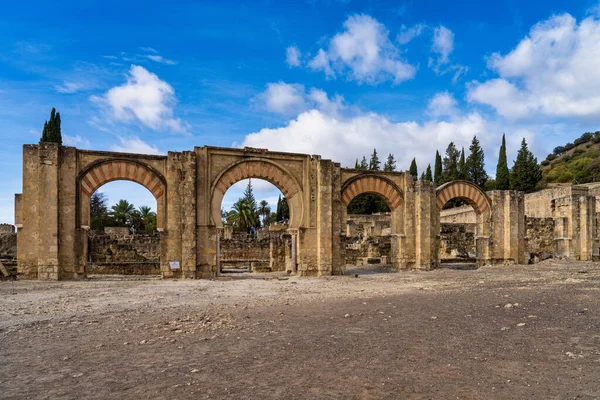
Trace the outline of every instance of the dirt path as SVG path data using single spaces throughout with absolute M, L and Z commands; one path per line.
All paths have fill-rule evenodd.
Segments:
M 369 274 L 358 268 L 359 277 L 300 278 L 256 280 L 176 281 L 138 280 L 112 280 L 54 283 L 26 281 L 0 283 L 0 399 L 42 398 L 122 398 L 345 399 L 417 398 L 530 399 L 600 398 L 600 263 L 544 263 L 533 266 L 494 266 L 472 271 L 442 270 L 421 273 Z

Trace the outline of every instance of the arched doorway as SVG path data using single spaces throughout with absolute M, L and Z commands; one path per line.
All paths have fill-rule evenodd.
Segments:
M 467 181 L 451 181 L 436 189 L 437 226 L 438 238 L 438 266 L 452 266 L 457 269 L 468 268 L 471 263 L 473 267 L 478 267 L 486 263 L 490 258 L 491 200 L 477 185 Z M 461 199 L 466 205 L 462 207 L 443 211 L 445 205 L 453 199 Z M 441 221 L 441 213 L 444 213 L 444 221 Z
M 91 200 L 93 195 L 105 185 L 117 181 L 129 181 L 141 186 L 147 190 L 155 200 L 155 206 L 151 211 L 156 213 L 156 230 L 152 229 L 151 235 L 157 235 L 156 240 L 160 240 L 159 235 L 165 229 L 166 221 L 166 183 L 164 177 L 150 166 L 131 160 L 102 160 L 93 164 L 82 172 L 78 178 L 77 219 L 77 226 L 82 234 L 81 248 L 77 249 L 79 256 L 80 274 L 87 276 L 87 268 L 91 260 L 90 255 L 90 231 L 92 227 L 91 210 Z M 164 246 L 158 245 L 156 251 L 158 255 L 158 272 L 168 270 L 168 261 L 164 254 Z M 119 229 L 112 229 L 111 240 L 115 239 L 116 232 L 122 231 L 121 235 L 135 235 L 135 228 L 126 224 Z M 121 270 L 143 272 L 143 270 L 134 268 L 132 263 L 128 268 L 121 264 Z M 129 238 L 131 242 L 137 238 Z M 127 197 L 125 192 L 122 197 Z M 155 239 L 147 239 L 151 241 Z
M 289 218 L 276 226 L 277 230 L 283 232 L 268 235 L 276 236 L 286 232 L 287 235 L 283 245 L 289 247 L 289 252 L 284 252 L 283 259 L 274 260 L 273 251 L 273 246 L 271 246 L 271 255 L 269 260 L 270 270 L 280 270 L 282 261 L 285 265 L 285 270 L 292 272 L 297 272 L 297 259 L 299 251 L 297 244 L 298 229 L 303 221 L 303 201 L 299 184 L 283 166 L 272 161 L 258 158 L 253 158 L 245 160 L 237 161 L 226 168 L 218 175 L 211 187 L 211 221 L 217 229 L 217 271 L 222 272 L 221 260 L 222 256 L 221 241 L 228 235 L 222 212 L 223 199 L 230 188 L 237 183 L 249 179 L 266 181 L 278 189 L 285 200 L 289 211 Z
M 403 222 L 403 213 L 402 206 L 404 197 L 400 188 L 392 181 L 382 176 L 378 176 L 366 173 L 351 178 L 343 185 L 341 194 L 342 206 L 342 221 L 346 224 L 345 235 L 341 238 L 344 242 L 346 273 L 367 273 L 396 271 L 399 267 L 398 256 L 398 251 L 396 247 L 396 236 L 402 232 Z

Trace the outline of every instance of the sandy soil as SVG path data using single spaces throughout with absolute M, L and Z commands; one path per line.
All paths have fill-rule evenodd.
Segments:
M 599 399 L 600 391 L 600 263 L 543 263 L 532 266 L 498 266 L 469 270 L 442 269 L 431 272 L 382 273 L 365 268 L 352 268 L 348 276 L 320 278 L 231 279 L 180 281 L 104 279 L 73 282 L 0 281 L 0 399 L 46 398 L 91 399 L 153 398 L 158 399 L 213 398 L 252 399 L 402 399 L 525 399 Z

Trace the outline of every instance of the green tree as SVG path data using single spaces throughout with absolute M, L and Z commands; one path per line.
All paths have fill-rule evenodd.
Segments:
M 354 168 L 356 169 L 360 169 L 360 166 L 357 158 L 355 164 Z
M 277 204 L 276 213 L 275 218 L 276 216 L 276 222 L 278 222 L 282 220 L 283 218 L 282 214 L 281 201 L 281 195 L 279 195 Z
M 122 199 L 119 202 L 111 207 L 110 217 L 115 225 L 121 227 L 131 227 L 133 224 L 133 214 L 135 210 L 135 206 L 126 200 Z
M 60 113 L 56 112 L 55 108 L 52 108 L 50 115 L 50 119 L 44 123 L 42 135 L 40 142 L 46 142 L 57 143 L 62 146 L 61 122 Z
M 431 182 L 433 182 L 432 172 L 430 164 L 428 164 L 427 168 L 425 173 L 424 180 Z
M 508 190 L 510 187 L 510 175 L 507 162 L 506 147 L 505 134 L 503 134 L 502 139 L 502 143 L 500 148 L 498 162 L 496 171 L 495 188 L 497 190 Z
M 351 200 L 347 207 L 347 214 L 361 214 L 363 215 L 383 212 L 389 212 L 390 210 L 385 201 L 382 197 L 376 194 L 370 193 L 362 193 Z
M 281 211 L 282 219 L 287 220 L 291 219 L 290 218 L 290 214 L 289 205 L 287 200 L 284 196 L 281 201 Z
M 488 176 L 485 170 L 484 155 L 483 149 L 482 149 L 478 140 L 475 135 L 469 148 L 470 152 L 466 162 L 466 166 L 467 178 L 472 182 L 483 188 L 488 178 Z
M 390 153 L 387 158 L 386 162 L 384 164 L 383 170 L 386 172 L 390 172 L 395 171 L 396 167 L 396 162 L 393 154 Z
M 150 233 L 156 231 L 157 227 L 157 216 L 155 212 L 153 212 L 149 206 L 140 206 L 137 211 L 139 212 L 137 214 L 141 223 L 140 230 Z
M 369 169 L 367 168 L 369 167 L 365 156 L 364 155 L 359 165 L 359 168 L 357 169 L 365 170 Z
M 461 153 L 458 169 L 458 179 L 460 179 L 464 180 L 468 179 L 467 172 L 467 166 L 465 160 L 465 155 L 464 148 L 463 146 Z
M 418 171 L 416 162 L 416 158 L 413 158 L 412 162 L 411 162 L 409 170 L 409 174 L 413 177 L 414 181 L 418 179 Z
M 377 153 L 376 149 L 374 148 L 373 152 L 370 159 L 369 166 L 369 170 L 379 170 L 380 168 L 380 162 Z
M 436 185 L 436 186 L 440 186 L 442 184 L 443 178 L 442 160 L 438 150 L 436 150 L 435 162 L 434 167 L 434 181 Z
M 528 148 L 525 138 L 523 138 L 520 149 L 514 162 L 510 175 L 510 181 L 511 189 L 516 190 L 523 191 L 527 193 L 534 191 L 538 183 L 542 177 L 542 173 L 537 161 L 537 159 Z
M 259 221 L 257 215 L 250 202 L 246 198 L 242 197 L 238 201 L 234 203 L 232 208 L 228 215 L 228 221 L 236 230 L 245 231 L 252 226 L 258 226 Z
M 101 192 L 97 191 L 90 197 L 90 209 L 91 229 L 95 230 L 99 230 L 104 228 L 105 226 L 109 226 L 110 222 L 107 203 L 107 199 L 106 195 Z
M 446 150 L 445 155 L 443 159 L 443 167 L 442 178 L 438 184 L 439 185 L 456 180 L 457 180 L 459 175 L 459 171 L 458 167 L 460 154 L 453 142 L 450 142 Z
M 262 200 L 259 202 L 258 209 L 258 213 L 263 219 L 263 225 L 267 225 L 267 218 L 271 213 L 271 209 L 266 200 Z

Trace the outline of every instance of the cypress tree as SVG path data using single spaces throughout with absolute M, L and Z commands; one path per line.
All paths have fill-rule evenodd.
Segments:
M 440 184 L 450 182 L 458 179 L 459 172 L 458 167 L 460 154 L 453 142 L 450 142 L 446 150 L 446 153 L 443 159 L 443 167 L 442 178 Z
M 496 171 L 495 190 L 508 190 L 510 187 L 510 177 L 509 170 L 507 164 L 506 147 L 505 134 L 503 134 L 502 141 L 499 154 L 498 162 Z
M 428 167 L 427 167 L 424 179 L 427 181 L 431 182 L 433 181 L 432 172 L 430 164 L 428 164 Z
M 510 185 L 511 189 L 516 190 L 523 191 L 528 193 L 534 191 L 538 182 L 542 179 L 542 173 L 537 161 L 537 159 L 528 148 L 525 138 L 523 138 L 520 149 L 510 174 Z
M 367 170 L 368 168 L 368 166 L 367 161 L 365 156 L 364 155 L 360 163 L 359 168 L 359 169 L 363 170 Z
M 409 170 L 409 174 L 413 177 L 414 181 L 418 179 L 418 171 L 416 162 L 416 158 L 413 158 L 412 162 L 411 162 Z
M 374 149 L 373 153 L 370 160 L 369 166 L 369 170 L 379 170 L 380 168 L 380 162 L 377 155 L 376 149 Z
M 385 162 L 383 170 L 386 172 L 391 172 L 395 170 L 396 168 L 396 162 L 394 158 L 394 155 L 390 153 L 387 158 L 386 162 Z
M 443 174 L 442 167 L 442 160 L 438 150 L 436 150 L 435 162 L 434 167 L 434 181 L 436 185 L 436 186 L 440 186 L 442 183 L 442 172 Z
M 461 153 L 458 170 L 458 178 L 464 180 L 468 179 L 467 178 L 467 169 L 465 159 L 465 155 L 464 148 L 463 146 Z
M 467 159 L 466 166 L 466 170 L 468 179 L 472 182 L 483 188 L 488 178 L 488 176 L 485 170 L 484 159 L 484 154 L 483 150 L 480 145 L 478 140 L 475 135 L 469 148 L 470 154 Z
M 44 123 L 44 125 L 41 140 L 40 138 L 40 143 L 45 142 L 50 142 L 57 143 L 62 146 L 61 124 L 60 113 L 56 113 L 55 108 L 52 108 L 50 115 L 50 119 Z
M 282 218 L 281 199 L 281 195 L 279 195 L 277 204 L 276 213 L 276 221 L 278 222 L 282 220 L 284 218 Z
M 359 163 L 357 158 L 355 164 L 354 168 L 356 169 L 359 169 Z

